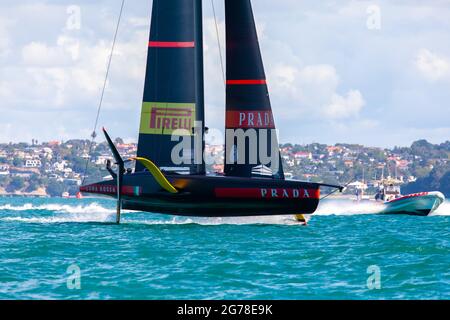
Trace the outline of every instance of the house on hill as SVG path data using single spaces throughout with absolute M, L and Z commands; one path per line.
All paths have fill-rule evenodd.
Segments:
M 0 175 L 9 175 L 10 173 L 10 166 L 6 164 L 0 164 Z
M 293 154 L 294 158 L 297 160 L 305 159 L 312 160 L 313 157 L 311 152 L 304 151 L 300 151 Z

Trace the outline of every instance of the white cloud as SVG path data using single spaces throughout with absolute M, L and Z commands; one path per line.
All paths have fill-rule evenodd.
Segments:
M 8 29 L 7 31 L 6 21 L 4 21 L 0 20 L 0 59 L 3 58 L 7 57 L 7 56 L 10 52 L 10 39 Z
M 269 69 L 270 75 L 270 84 L 273 99 L 276 105 L 277 111 L 281 111 L 282 118 L 289 119 L 308 116 L 313 118 L 322 117 L 332 120 L 341 120 L 353 117 L 358 116 L 365 104 L 364 98 L 359 90 L 350 90 L 347 94 L 343 96 L 338 93 L 340 78 L 335 68 L 330 65 L 313 65 L 302 67 L 296 67 L 292 65 L 279 64 L 274 67 Z
M 44 43 L 38 42 L 31 42 L 23 47 L 22 52 L 22 59 L 24 64 L 28 66 L 39 67 L 53 67 L 67 64 L 69 56 L 67 55 L 62 46 L 58 46 L 52 47 Z
M 0 99 L 11 108 L 25 106 L 36 110 L 54 108 L 58 109 L 71 108 L 75 106 L 97 105 L 101 90 L 103 86 L 107 63 L 111 48 L 110 41 L 99 39 L 93 43 L 85 39 L 74 36 L 67 31 L 63 31 L 54 42 L 32 42 L 25 44 L 21 50 L 21 63 L 3 67 L 0 71 L 2 79 L 9 79 L 1 82 Z M 129 103 L 126 93 L 132 91 L 137 92 L 135 101 L 141 100 L 137 96 L 142 95 L 139 89 L 143 86 L 142 82 L 145 71 L 144 61 L 146 56 L 146 48 L 140 43 L 146 43 L 147 33 L 136 31 L 127 41 L 118 41 L 114 52 L 113 61 L 105 97 L 105 109 L 112 108 L 121 108 L 125 110 L 135 106 Z M 140 103 L 135 103 L 137 107 Z
M 149 27 L 150 23 L 149 24 L 149 19 L 146 17 L 131 17 L 127 19 L 126 23 L 128 24 L 132 27 Z
M 328 83 L 333 86 L 337 86 L 339 82 L 339 77 L 337 74 L 336 70 L 333 66 L 329 65 L 314 65 L 312 66 L 306 66 L 301 72 L 301 77 L 305 83 L 313 83 L 319 85 L 326 83 Z
M 328 118 L 333 119 L 342 119 L 354 117 L 358 115 L 365 104 L 362 94 L 357 90 L 350 90 L 346 96 L 341 96 L 337 94 L 334 94 L 331 101 L 331 104 L 325 108 L 324 113 Z
M 14 133 L 14 128 L 12 124 L 8 122 L 9 123 L 2 123 L 2 125 L 0 127 L 0 137 L 2 137 L 2 141 L 4 138 L 4 141 L 14 141 L 14 140 L 16 133 Z
M 421 49 L 418 53 L 416 57 L 415 63 L 417 68 L 423 76 L 427 79 L 431 81 L 437 81 L 450 76 L 450 60 L 445 58 L 426 49 Z
M 216 26 L 213 18 L 207 18 L 204 23 L 204 51 L 205 103 L 207 107 L 206 112 L 206 122 L 209 128 L 223 128 L 224 124 L 225 93 L 224 76 L 225 76 L 222 72 L 219 48 L 218 44 Z M 221 50 L 224 66 L 225 68 L 225 22 L 222 20 L 218 20 L 219 35 Z

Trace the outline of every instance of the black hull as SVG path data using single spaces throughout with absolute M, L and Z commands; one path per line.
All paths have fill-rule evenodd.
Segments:
M 245 201 L 241 200 L 213 202 L 204 201 L 200 202 L 191 199 L 187 199 L 181 202 L 170 199 L 137 199 L 124 200 L 123 205 L 123 209 L 174 215 L 198 217 L 228 217 L 251 216 L 261 216 L 295 214 L 304 213 L 302 214 L 313 213 L 317 207 L 317 201 L 313 200 L 309 201 L 302 201 L 302 203 L 294 206 L 290 203 L 283 204 L 279 203 L 271 203 L 267 201 Z
M 199 176 L 167 175 L 167 179 L 175 186 L 179 193 L 173 194 L 163 191 L 149 173 L 138 173 L 124 176 L 122 192 L 123 196 L 123 209 L 183 216 L 216 217 L 259 216 L 269 215 L 312 214 L 317 208 L 320 196 L 319 184 L 305 182 L 258 178 L 244 178 L 213 176 Z M 110 180 L 87 186 L 81 188 L 81 192 L 105 195 L 115 197 L 117 192 L 115 180 Z

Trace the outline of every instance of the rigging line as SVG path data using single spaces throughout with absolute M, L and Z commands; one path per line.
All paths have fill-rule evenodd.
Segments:
M 320 199 L 320 201 L 324 200 L 325 199 L 339 191 L 339 189 L 337 189 L 329 193 Z M 343 190 L 349 186 L 347 185 L 350 185 L 355 179 L 355 177 L 351 179 L 348 183 L 343 186 Z
M 97 135 L 96 132 L 98 124 L 105 93 L 106 88 L 111 66 L 113 54 L 115 47 L 118 33 L 122 16 L 125 3 L 125 0 L 122 0 L 122 2 L 118 20 L 113 40 L 111 51 L 108 62 L 107 69 L 103 86 L 100 101 L 98 107 L 94 126 L 93 131 L 91 135 L 92 139 L 91 139 L 89 147 L 88 158 L 86 162 L 85 171 L 84 171 L 82 184 L 84 184 L 89 164 L 90 160 L 91 162 L 93 144 Z
M 211 0 L 211 2 L 213 13 L 215 25 L 217 41 L 219 52 L 221 67 L 224 87 L 226 83 L 225 72 L 224 64 L 222 54 L 222 49 L 220 41 L 219 27 L 218 26 L 217 20 L 215 7 L 214 2 L 214 0 Z

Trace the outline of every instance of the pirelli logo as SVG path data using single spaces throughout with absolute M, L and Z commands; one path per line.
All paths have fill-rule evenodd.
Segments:
M 181 130 L 185 133 L 180 135 L 192 135 L 192 131 L 195 121 L 195 104 L 185 103 L 168 103 L 144 102 L 142 108 L 140 131 L 141 134 L 155 134 L 172 135 L 177 130 Z

